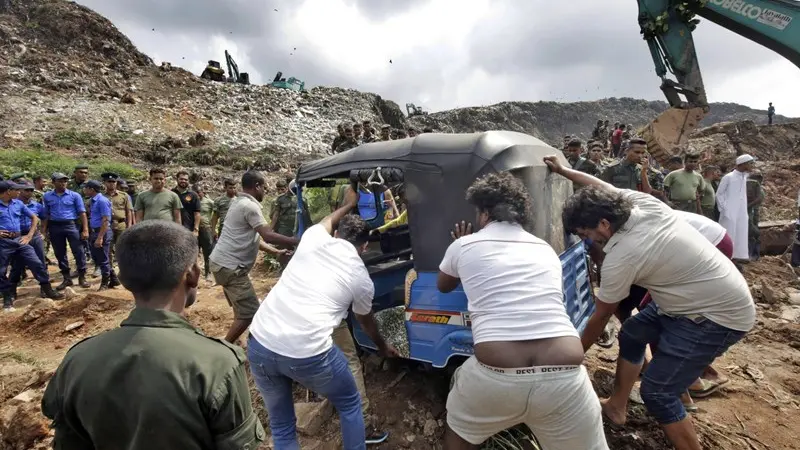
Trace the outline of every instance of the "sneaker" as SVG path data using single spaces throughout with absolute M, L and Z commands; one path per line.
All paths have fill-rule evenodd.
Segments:
M 386 441 L 389 437 L 389 433 L 384 431 L 379 431 L 368 428 L 365 431 L 365 444 L 370 445 L 380 444 Z

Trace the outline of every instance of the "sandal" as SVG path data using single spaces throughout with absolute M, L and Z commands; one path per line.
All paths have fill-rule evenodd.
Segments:
M 686 404 L 685 402 L 683 405 L 687 413 L 695 413 L 699 411 L 699 410 L 698 406 L 694 403 Z
M 692 398 L 704 398 L 709 396 L 718 390 L 721 385 L 722 384 L 700 378 L 699 380 L 702 386 L 702 389 L 688 389 L 689 393 Z

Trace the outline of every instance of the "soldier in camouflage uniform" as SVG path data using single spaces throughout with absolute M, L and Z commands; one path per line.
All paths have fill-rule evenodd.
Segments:
M 597 120 L 595 127 L 593 128 L 591 136 L 594 141 L 597 141 L 602 139 L 603 126 L 603 121 L 601 120 Z
M 370 125 L 369 121 L 365 121 L 364 123 L 363 136 L 361 142 L 365 144 L 375 142 L 379 139 L 374 135 L 374 130 Z
M 225 190 L 224 195 L 217 197 L 214 201 L 214 206 L 212 212 L 211 227 L 215 240 L 219 238 L 223 227 L 225 218 L 233 200 L 237 195 L 237 184 L 235 180 L 227 178 L 222 182 Z
M 345 123 L 340 123 L 337 127 L 337 135 L 332 142 L 331 151 L 335 153 L 337 148 L 345 139 Z
M 746 183 L 746 187 L 748 220 L 748 247 L 751 260 L 755 261 L 760 258 L 760 231 L 759 227 L 760 215 L 760 210 L 764 200 L 765 195 L 762 184 L 763 178 L 762 173 L 754 172 L 749 175 Z
M 335 153 L 341 153 L 356 147 L 360 145 L 357 139 L 355 139 L 353 127 L 347 126 L 345 129 L 345 140 L 336 148 Z
M 568 143 L 566 156 L 571 165 L 572 169 L 580 171 L 596 177 L 600 175 L 599 169 L 594 162 L 581 156 L 583 151 L 581 139 L 573 139 Z
M 270 226 L 276 233 L 291 237 L 295 235 L 296 227 L 297 200 L 295 196 L 288 188 L 288 183 L 284 179 L 277 182 L 276 187 L 279 193 L 278 197 L 273 202 L 270 214 L 271 218 Z M 279 255 L 278 260 L 283 269 L 288 262 L 289 258 L 284 255 Z M 275 246 L 278 248 L 285 248 L 280 246 Z
M 391 137 L 391 126 L 388 124 L 383 124 L 381 128 L 381 132 L 379 140 L 382 141 L 388 141 L 392 140 Z
M 595 141 L 589 145 L 588 159 L 593 162 L 600 172 L 604 170 L 607 165 L 611 163 L 611 161 L 607 161 L 604 157 L 603 151 L 604 149 L 602 142 Z
M 360 144 L 362 140 L 363 132 L 362 124 L 358 122 L 356 122 L 352 125 L 353 131 L 353 138 Z
M 632 139 L 624 157 L 608 166 L 599 177 L 604 181 L 609 183 L 620 189 L 641 190 L 642 182 L 642 173 L 640 164 L 645 152 L 646 142 L 640 139 Z

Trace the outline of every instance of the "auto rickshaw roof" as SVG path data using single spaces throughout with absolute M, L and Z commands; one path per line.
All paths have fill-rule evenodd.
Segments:
M 296 181 L 302 183 L 323 178 L 346 177 L 351 170 L 386 166 L 404 169 L 428 167 L 431 171 L 442 171 L 449 167 L 458 168 L 463 177 L 473 180 L 476 174 L 486 171 L 488 165 L 497 172 L 530 166 L 543 166 L 542 150 L 553 153 L 554 149 L 535 137 L 522 133 L 507 131 L 488 131 L 474 133 L 460 134 L 423 133 L 417 137 L 363 144 L 350 150 L 315 161 L 302 164 L 297 174 Z M 466 163 L 472 170 L 462 171 Z M 538 147 L 541 151 L 529 151 Z

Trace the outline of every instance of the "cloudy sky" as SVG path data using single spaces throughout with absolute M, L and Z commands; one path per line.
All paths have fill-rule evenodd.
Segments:
M 276 71 L 305 80 L 307 86 L 332 85 L 374 92 L 403 104 L 410 101 L 437 110 L 515 100 L 533 101 L 544 100 L 573 101 L 613 97 L 663 99 L 646 44 L 639 35 L 636 1 L 628 0 L 571 0 L 567 1 L 529 0 L 77 0 L 111 19 L 141 49 L 157 62 L 168 61 L 199 74 L 209 58 L 224 62 L 224 50 L 229 50 L 243 72 L 249 72 L 252 83 L 270 82 Z M 800 70 L 775 53 L 705 20 L 694 34 L 709 100 L 735 102 L 762 109 L 772 100 L 779 114 L 800 116 L 800 95 Z

